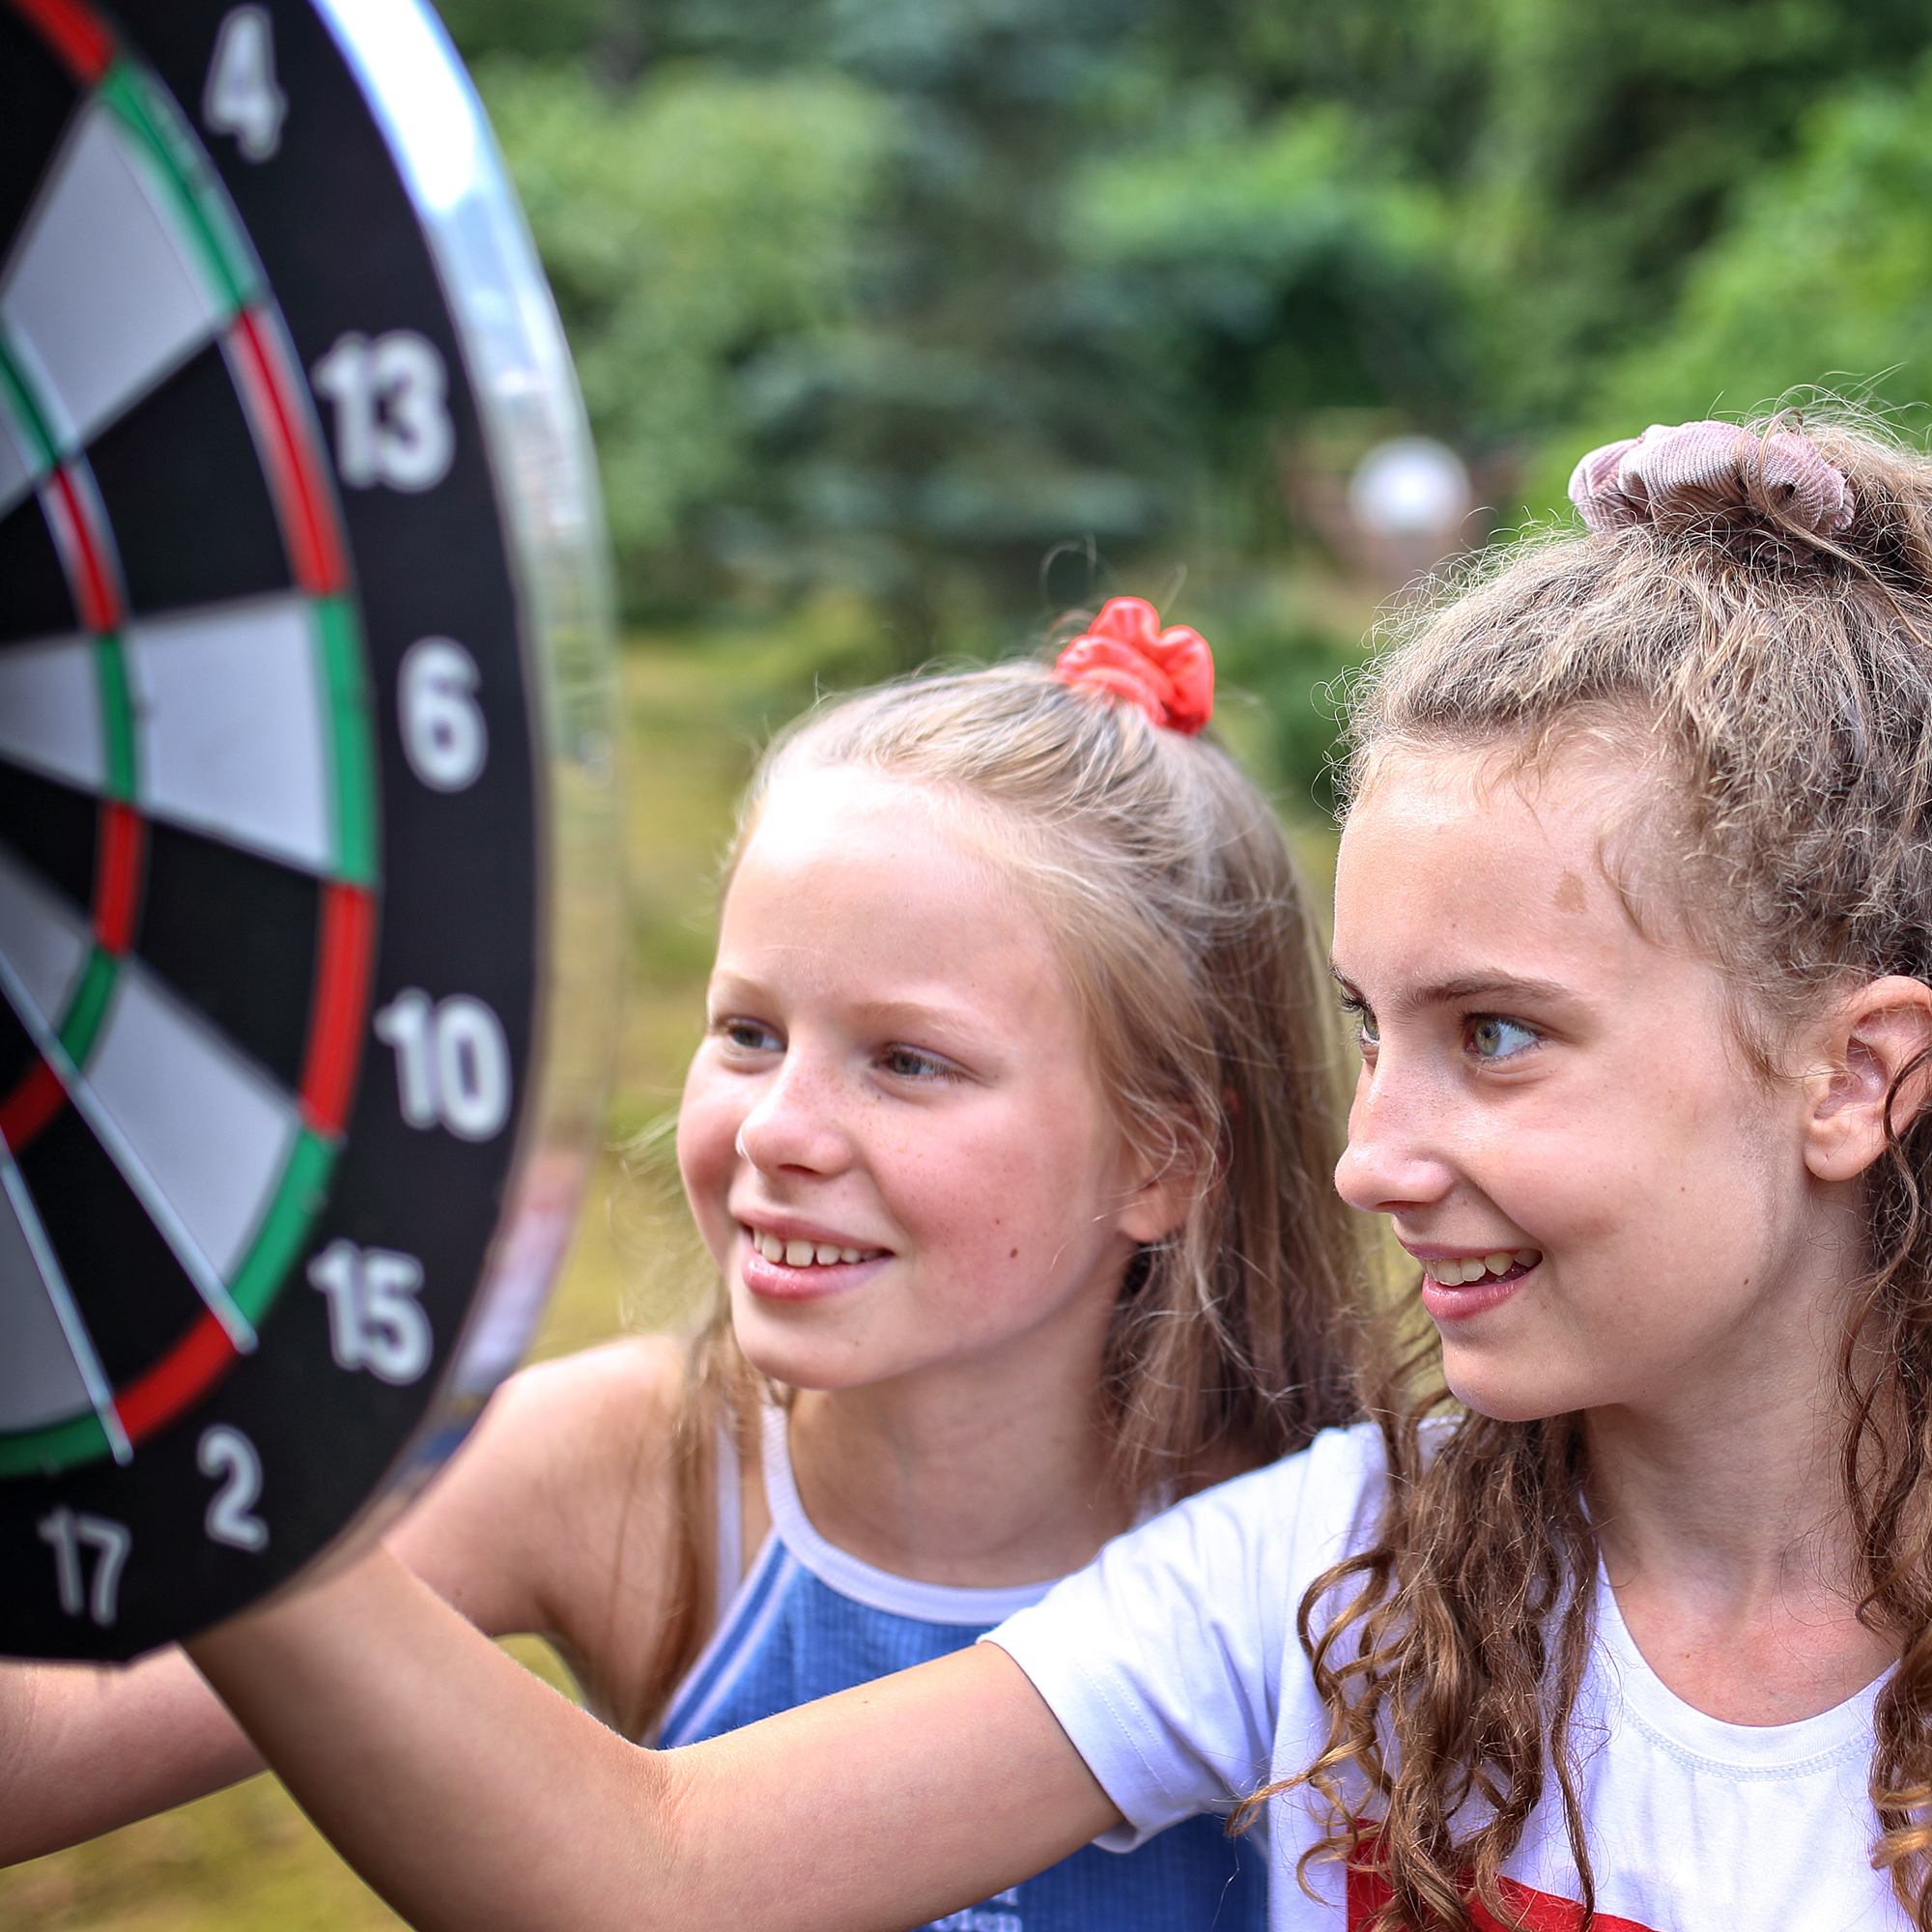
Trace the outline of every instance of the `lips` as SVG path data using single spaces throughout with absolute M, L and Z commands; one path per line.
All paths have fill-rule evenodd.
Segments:
M 801 1302 L 838 1294 L 869 1278 L 891 1255 L 887 1250 L 860 1246 L 838 1238 L 744 1226 L 741 1272 L 748 1291 L 763 1299 Z
M 1514 1296 L 1524 1280 L 1542 1264 L 1542 1251 L 1531 1248 L 1468 1257 L 1419 1257 L 1425 1265 L 1420 1294 L 1426 1311 L 1438 1322 L 1463 1321 L 1500 1306 Z

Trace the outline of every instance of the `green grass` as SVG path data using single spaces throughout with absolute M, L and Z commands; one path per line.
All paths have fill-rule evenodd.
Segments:
M 714 884 L 738 795 L 769 732 L 811 699 L 818 676 L 844 686 L 879 675 L 859 620 L 832 607 L 790 624 L 725 637 L 638 639 L 621 656 L 630 913 L 630 981 L 616 1048 L 605 1151 L 583 1207 L 577 1239 L 530 1354 L 554 1358 L 629 1329 L 672 1329 L 688 1319 L 700 1282 L 661 1144 L 624 1160 L 620 1150 L 673 1118 L 685 1065 L 698 1037 L 714 928 Z M 0 1924 L 13 1932 L 367 1932 L 401 1923 L 332 1852 L 275 1780 L 268 1776 L 68 1851 L 0 1872 Z M 1333 867 L 1333 837 L 1322 827 L 1293 831 L 1316 904 L 1325 906 Z M 1234 703 L 1224 713 L 1236 749 L 1265 771 L 1264 715 Z M 504 1646 L 528 1666 L 565 1690 L 569 1677 L 541 1640 L 519 1637 Z

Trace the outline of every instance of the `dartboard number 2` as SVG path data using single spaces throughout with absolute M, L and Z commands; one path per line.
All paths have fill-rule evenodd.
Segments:
M 209 1540 L 250 1552 L 260 1552 L 270 1541 L 269 1526 L 251 1512 L 262 1491 L 262 1464 L 251 1439 L 240 1430 L 224 1423 L 208 1427 L 199 1439 L 196 1463 L 203 1476 L 219 1479 L 219 1485 L 205 1513 L 204 1527 Z
M 343 334 L 311 371 L 316 391 L 333 405 L 337 469 L 344 485 L 361 490 L 382 484 L 403 492 L 421 492 L 436 486 L 450 469 L 456 438 L 446 403 L 447 380 L 443 361 L 434 345 L 412 330 L 394 330 L 373 338 L 353 331 Z
M 373 1017 L 375 1035 L 395 1053 L 400 1112 L 409 1125 L 424 1130 L 440 1124 L 457 1138 L 479 1143 L 495 1137 L 508 1118 L 511 1100 L 510 1056 L 501 1026 L 489 1005 L 469 995 L 454 994 L 434 1002 L 421 988 L 406 988 Z
M 413 1256 L 377 1248 L 362 1249 L 346 1239 L 337 1239 L 310 1262 L 307 1272 L 310 1283 L 327 1298 L 332 1357 L 344 1370 L 365 1370 L 386 1384 L 403 1387 L 419 1379 L 434 1355 L 430 1321 L 416 1299 L 424 1281 L 422 1266 Z
M 97 1627 L 109 1628 L 116 1622 L 119 1584 L 133 1539 L 128 1527 L 119 1521 L 86 1513 L 77 1513 L 63 1504 L 38 1521 L 38 1536 L 52 1548 L 60 1609 L 71 1619 L 86 1613 Z M 92 1576 L 88 1579 L 85 1552 L 93 1553 Z

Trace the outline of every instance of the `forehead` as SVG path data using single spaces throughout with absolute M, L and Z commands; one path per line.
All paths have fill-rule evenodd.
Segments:
M 720 964 L 810 975 L 821 981 L 895 979 L 950 986 L 978 999 L 997 999 L 1004 987 L 1021 1004 L 1064 990 L 1053 942 L 1041 916 L 995 858 L 982 815 L 933 787 L 850 766 L 787 774 L 766 797 L 732 875 L 721 921 Z
M 1375 969 L 1406 980 L 1453 980 L 1467 974 L 1504 972 L 1536 979 L 1627 973 L 1660 948 L 1638 928 L 1605 864 L 1605 845 L 1640 814 L 1650 779 L 1629 759 L 1595 748 L 1567 752 L 1529 771 L 1516 769 L 1506 749 L 1400 749 L 1383 752 L 1372 768 L 1345 827 L 1336 872 L 1336 965 L 1346 977 Z

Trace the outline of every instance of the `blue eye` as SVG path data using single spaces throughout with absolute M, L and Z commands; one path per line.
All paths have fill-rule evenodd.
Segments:
M 775 1030 L 758 1021 L 736 1017 L 726 1017 L 715 1022 L 714 1031 L 730 1046 L 742 1052 L 757 1053 L 782 1050 L 782 1042 Z
M 1502 1015 L 1472 1015 L 1466 1023 L 1468 1047 L 1477 1059 L 1492 1063 L 1511 1058 L 1538 1042 L 1539 1035 L 1521 1023 Z
M 881 1063 L 887 1072 L 898 1078 L 917 1079 L 945 1076 L 952 1070 L 945 1063 L 932 1056 L 908 1047 L 895 1047 L 887 1048 L 881 1057 Z

